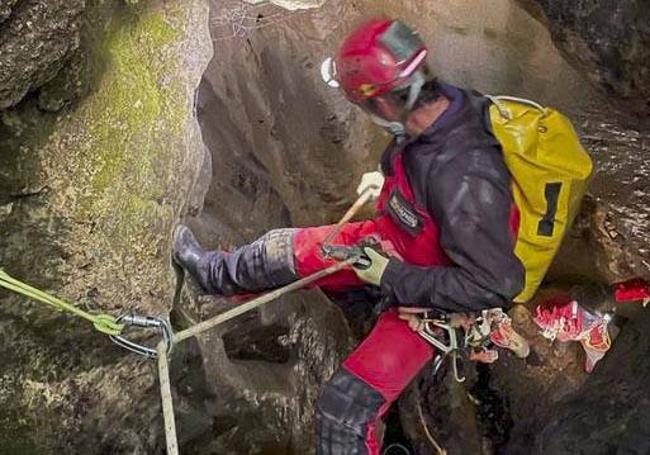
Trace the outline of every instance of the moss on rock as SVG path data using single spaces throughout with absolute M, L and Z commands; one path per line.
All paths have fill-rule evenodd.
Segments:
M 169 236 L 199 172 L 204 151 L 193 107 L 193 95 L 212 51 L 207 29 L 207 5 L 201 0 L 150 1 L 127 5 L 123 0 L 87 0 L 82 44 L 90 60 L 84 82 L 88 84 L 85 98 L 56 113 L 39 111 L 37 95 L 11 110 L 3 112 L 0 134 L 0 266 L 15 276 L 80 305 L 86 309 L 119 312 L 134 310 L 144 314 L 166 314 L 175 288 L 169 264 Z M 0 357 L 7 365 L 0 378 L 0 423 L 13 422 L 0 431 L 0 453 L 80 453 L 86 451 L 109 453 L 152 453 L 161 442 L 162 423 L 157 420 L 157 394 L 151 390 L 155 378 L 152 366 L 122 352 L 86 324 L 0 290 L 0 334 Z

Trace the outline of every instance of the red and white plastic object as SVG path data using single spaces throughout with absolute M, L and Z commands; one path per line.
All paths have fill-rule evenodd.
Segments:
M 512 320 L 500 309 L 488 310 L 492 320 L 492 329 L 489 336 L 492 343 L 499 347 L 511 350 L 518 358 L 526 358 L 530 353 L 530 346 L 526 339 L 516 332 L 512 325 Z
M 604 357 L 606 353 L 611 347 L 612 342 L 608 327 L 612 316 L 594 314 L 581 307 L 577 302 L 567 295 L 560 295 L 546 301 L 537 307 L 534 321 L 542 330 L 542 336 L 552 340 L 557 339 L 562 342 L 575 341 L 580 342 L 586 354 L 585 370 L 590 374 L 597 362 Z
M 650 301 L 650 284 L 641 278 L 635 278 L 615 285 L 615 299 L 617 303 L 624 303 L 638 301 L 642 302 L 644 308 Z

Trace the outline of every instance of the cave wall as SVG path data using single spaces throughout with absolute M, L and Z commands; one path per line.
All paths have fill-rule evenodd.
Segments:
M 202 165 L 204 150 L 194 113 L 193 94 L 212 50 L 207 32 L 207 5 L 198 0 L 162 2 L 92 1 L 82 2 L 45 2 L 22 1 L 15 4 L 0 25 L 0 47 L 2 54 L 3 108 L 24 97 L 22 103 L 0 112 L 0 266 L 12 275 L 94 311 L 167 314 L 175 285 L 169 262 L 169 237 Z M 0 399 L 0 452 L 5 453 L 150 453 L 161 441 L 153 366 L 133 356 L 126 355 L 85 323 L 1 290 L 0 353 L 3 363 Z M 81 75 L 88 89 L 80 99 L 63 101 L 56 113 L 42 108 L 44 81 L 70 77 Z M 81 73 L 68 53 L 78 46 L 86 51 Z
M 204 243 L 224 249 L 254 239 L 268 228 L 334 222 L 352 201 L 360 174 L 373 168 L 387 137 L 337 92 L 322 84 L 318 71 L 319 63 L 333 52 L 342 36 L 363 18 L 378 14 L 399 17 L 417 28 L 432 48 L 430 63 L 440 77 L 454 84 L 473 87 L 487 93 L 523 96 L 557 107 L 570 115 L 596 163 L 597 172 L 592 185 L 592 193 L 551 274 L 551 282 L 611 283 L 635 276 L 650 276 L 648 251 L 647 198 L 645 190 L 648 129 L 597 90 L 585 74 L 580 74 L 556 47 L 540 15 L 533 16 L 517 2 L 505 1 L 483 3 L 439 1 L 412 3 L 369 1 L 344 2 L 330 1 L 317 10 L 292 14 L 264 6 L 237 9 L 238 2 L 211 2 L 211 28 L 216 57 L 210 62 L 199 91 L 198 110 L 206 144 L 211 153 L 213 181 L 207 188 L 204 211 L 192 221 Z M 554 426 L 545 427 L 556 411 L 565 413 L 567 425 L 584 425 L 577 420 L 592 404 L 580 390 L 586 381 L 579 349 L 559 349 L 538 336 L 527 309 L 515 319 L 520 328 L 538 344 L 535 363 L 528 364 L 507 355 L 500 365 L 481 379 L 473 376 L 472 386 L 455 386 L 448 376 L 436 392 L 425 386 L 427 419 L 452 453 L 512 453 L 531 448 L 541 454 L 553 440 Z M 401 408 L 403 424 L 414 446 L 424 453 L 431 451 L 411 397 L 418 395 L 411 390 Z M 489 423 L 498 410 L 512 412 L 512 421 Z M 580 437 L 587 437 L 598 429 L 595 417 L 584 427 Z M 530 397 L 544 396 L 544 406 L 533 406 Z M 471 389 L 484 381 L 483 397 Z M 294 429 L 303 439 L 311 427 Z M 625 379 L 618 384 L 627 391 L 633 384 Z M 638 401 L 644 392 L 639 389 L 631 395 Z M 575 447 L 566 434 L 564 448 Z M 573 413 L 563 404 L 568 400 L 575 406 Z M 644 418 L 643 410 L 628 415 Z M 543 432 L 538 440 L 533 431 Z M 245 402 L 237 412 L 244 413 Z
M 620 104 L 625 109 L 646 117 L 650 114 L 650 5 L 646 2 L 631 0 L 581 0 L 577 1 L 549 0 L 518 0 L 521 4 L 546 23 L 557 46 L 572 64 L 581 70 L 593 84 Z

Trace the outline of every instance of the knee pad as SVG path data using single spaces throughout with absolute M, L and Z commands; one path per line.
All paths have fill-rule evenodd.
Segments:
M 263 253 L 264 268 L 270 282 L 270 287 L 282 286 L 295 280 L 299 277 L 296 272 L 295 264 L 293 240 L 298 229 L 294 228 L 285 228 L 270 231 L 257 241 L 263 249 Z
M 367 454 L 368 426 L 379 418 L 380 409 L 385 402 L 384 398 L 379 393 L 357 377 L 342 369 L 337 372 L 324 387 L 317 404 L 318 448 L 317 453 L 321 455 L 334 455 Z

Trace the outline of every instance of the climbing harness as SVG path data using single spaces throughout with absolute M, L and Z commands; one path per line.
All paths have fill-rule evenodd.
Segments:
M 460 314 L 443 314 L 436 318 L 430 318 L 427 312 L 420 319 L 420 328 L 417 333 L 436 348 L 437 354 L 434 360 L 434 376 L 438 372 L 445 358 L 451 357 L 454 379 L 460 383 L 465 381 L 465 377 L 460 376 L 458 365 L 461 355 L 465 355 L 469 360 L 485 363 L 492 363 L 498 359 L 498 351 L 494 350 L 494 345 L 513 351 L 517 357 L 526 358 L 530 352 L 529 346 L 525 339 L 512 328 L 511 319 L 501 309 L 497 308 L 482 311 L 478 317 L 473 318 Z M 464 336 L 459 335 L 461 328 L 465 331 Z
M 127 327 L 150 328 L 157 329 L 161 337 L 165 347 L 165 351 L 167 355 L 171 352 L 173 345 L 173 340 L 174 334 L 170 323 L 168 319 L 160 317 L 140 316 L 133 314 L 125 314 L 117 318 L 117 322 Z M 155 347 L 148 347 L 130 340 L 123 336 L 119 335 L 111 335 L 109 338 L 117 345 L 130 351 L 150 359 L 155 359 L 159 356 Z
M 121 334 L 125 326 L 114 317 L 110 315 L 101 313 L 97 314 L 92 314 L 83 310 L 72 304 L 62 300 L 12 277 L 0 268 L 0 286 L 31 299 L 51 306 L 60 311 L 75 315 L 92 323 L 95 329 L 102 333 L 112 336 L 117 336 Z

